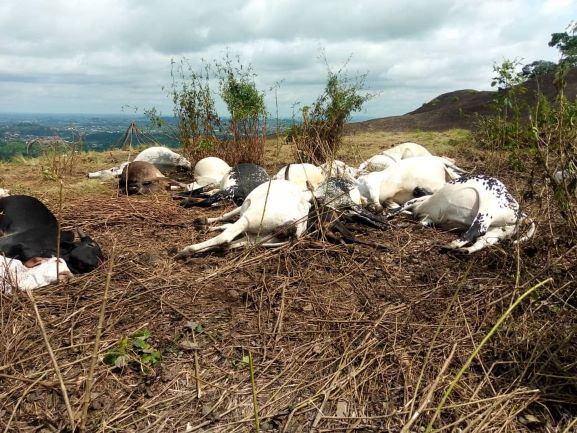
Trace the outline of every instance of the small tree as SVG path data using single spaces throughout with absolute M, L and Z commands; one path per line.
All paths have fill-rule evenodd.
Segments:
M 264 146 L 266 138 L 266 111 L 263 92 L 259 92 L 254 81 L 255 76 L 250 65 L 244 67 L 237 57 L 235 65 L 227 54 L 223 62 L 216 62 L 217 73 L 218 71 L 220 95 L 225 103 L 230 115 L 230 122 L 227 131 L 228 139 L 234 143 L 235 160 L 247 162 L 261 163 L 264 156 Z
M 215 103 L 210 85 L 211 70 L 209 65 L 203 61 L 201 72 L 195 71 L 186 59 L 182 59 L 178 65 L 173 60 L 171 70 L 172 84 L 171 91 L 174 107 L 174 114 L 178 121 L 180 141 L 187 152 L 196 159 L 206 156 L 209 151 L 213 151 L 220 141 L 216 133 L 220 127 L 220 118 L 216 112 Z
M 521 76 L 526 79 L 534 78 L 553 73 L 557 72 L 558 65 L 554 62 L 542 60 L 538 60 L 526 65 L 522 69 Z
M 577 23 L 573 23 L 568 26 L 568 31 L 560 33 L 554 33 L 551 35 L 551 39 L 548 44 L 551 47 L 555 47 L 560 50 L 561 56 L 560 65 L 565 65 L 568 67 L 572 67 L 577 66 Z
M 523 83 L 527 80 L 519 69 L 520 63 L 519 59 L 510 60 L 506 58 L 501 64 L 493 63 L 493 70 L 496 75 L 492 78 L 491 87 L 497 87 L 497 92 L 492 104 L 494 114 L 487 116 L 481 116 L 477 119 L 473 128 L 473 134 L 478 142 L 483 146 L 494 150 L 499 149 L 516 150 L 526 142 L 525 131 L 522 118 L 526 111 L 526 105 L 521 96 L 527 91 Z M 511 156 L 514 160 L 512 162 L 517 165 L 522 162 L 518 157 L 517 152 L 513 152 Z
M 336 73 L 331 71 L 327 64 L 328 71 L 326 84 L 323 92 L 311 106 L 304 106 L 301 111 L 303 121 L 301 125 L 295 125 L 288 131 L 287 140 L 295 144 L 297 156 L 300 160 L 312 162 L 318 164 L 334 158 L 342 142 L 342 137 L 345 123 L 350 119 L 351 113 L 360 111 L 363 105 L 375 95 L 367 93 L 362 94 L 367 74 L 350 78 L 342 68 Z

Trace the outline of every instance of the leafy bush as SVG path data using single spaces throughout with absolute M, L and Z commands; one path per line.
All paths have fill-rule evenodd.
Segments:
M 244 67 L 237 56 L 236 65 L 227 54 L 223 61 L 216 64 L 219 81 L 220 94 L 226 105 L 230 115 L 230 122 L 226 132 L 228 142 L 233 142 L 234 146 L 227 151 L 229 155 L 227 161 L 263 163 L 264 147 L 266 139 L 266 111 L 263 92 L 259 92 L 254 81 L 255 76 L 250 65 Z
M 577 26 L 573 25 L 570 33 L 554 33 L 548 45 L 558 47 L 562 56 L 555 68 L 535 62 L 525 67 L 523 72 L 518 72 L 519 61 L 505 61 L 502 65 L 493 67 L 497 75 L 491 84 L 500 88 L 495 102 L 495 114 L 491 116 L 479 116 L 473 130 L 473 135 L 481 146 L 494 150 L 509 150 L 509 158 L 513 168 L 519 171 L 532 171 L 533 177 L 538 179 L 547 178 L 563 218 L 568 222 L 570 237 L 577 233 L 577 138 L 577 101 L 569 101 L 564 93 L 565 79 L 570 67 L 577 64 Z M 558 92 L 554 100 L 548 100 L 540 91 L 536 96 L 536 102 L 529 108 L 520 97 L 525 91 L 523 81 L 530 70 L 537 65 L 555 70 L 554 82 Z M 564 170 L 567 175 L 564 179 L 559 180 L 555 174 Z
M 197 160 L 206 156 L 219 156 L 234 165 L 239 162 L 250 162 L 261 163 L 264 155 L 264 145 L 266 137 L 266 112 L 263 93 L 258 91 L 254 82 L 255 75 L 250 65 L 242 65 L 238 57 L 234 63 L 227 54 L 222 61 L 216 61 L 212 64 L 202 61 L 201 72 L 197 72 L 184 58 L 178 64 L 173 61 L 171 94 L 174 106 L 174 113 L 178 120 L 181 142 L 187 154 Z M 211 84 L 215 79 L 218 83 L 218 93 L 227 107 L 230 118 L 230 122 L 223 122 L 216 111 L 216 104 Z
M 294 124 L 287 133 L 287 141 L 295 146 L 297 160 L 319 164 L 334 158 L 341 144 L 344 126 L 346 122 L 350 119 L 351 113 L 360 111 L 363 105 L 375 95 L 366 93 L 362 94 L 367 74 L 350 78 L 342 68 L 335 73 L 329 67 L 325 87 L 323 92 L 311 106 L 304 106 L 301 111 L 302 115 L 302 124 Z
M 218 146 L 219 140 L 216 133 L 220 128 L 220 118 L 216 112 L 215 103 L 210 85 L 211 71 L 209 65 L 203 64 L 202 72 L 196 72 L 186 59 L 182 59 L 178 64 L 173 61 L 171 70 L 172 82 L 171 93 L 174 106 L 174 114 L 178 121 L 180 141 L 185 151 L 196 159 L 201 158 Z
M 549 185 L 553 191 L 553 195 L 573 235 L 577 233 L 577 100 L 569 101 L 561 91 L 557 105 L 552 106 L 542 97 L 531 120 L 531 130 L 533 134 L 533 144 L 537 152 L 537 164 L 540 173 L 549 180 Z M 561 180 L 554 174 L 565 171 L 565 175 Z
M 493 64 L 493 71 L 497 74 L 492 78 L 491 87 L 497 87 L 497 93 L 492 106 L 494 114 L 489 116 L 480 116 L 474 121 L 473 134 L 478 144 L 482 147 L 493 150 L 515 150 L 522 146 L 526 141 L 526 126 L 522 119 L 526 112 L 527 108 L 521 97 L 526 91 L 523 84 L 525 80 L 523 73 L 518 71 L 520 63 L 517 59 L 510 60 L 505 59 L 501 64 Z

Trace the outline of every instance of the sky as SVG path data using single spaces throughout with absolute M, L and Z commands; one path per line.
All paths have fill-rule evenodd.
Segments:
M 440 94 L 461 89 L 489 90 L 494 63 L 517 58 L 524 64 L 540 59 L 558 61 L 558 50 L 547 46 L 551 33 L 564 31 L 577 17 L 577 0 L 217 0 L 1 0 L 0 5 L 0 112 L 67 113 L 134 113 L 153 108 L 162 114 L 172 115 L 173 105 L 168 90 L 171 84 L 171 63 L 186 59 L 193 69 L 199 69 L 204 61 L 222 60 L 227 52 L 253 68 L 257 88 L 264 92 L 267 109 L 273 116 L 285 117 L 298 116 L 299 108 L 312 102 L 322 93 L 327 76 L 327 65 L 334 73 L 343 67 L 350 77 L 366 74 L 365 90 L 375 95 L 356 116 L 360 118 L 377 118 L 408 113 Z M 222 116 L 227 112 L 217 97 L 217 109 Z

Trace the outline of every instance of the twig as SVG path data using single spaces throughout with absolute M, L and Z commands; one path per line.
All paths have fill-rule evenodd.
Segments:
M 409 421 L 405 424 L 401 430 L 401 433 L 409 432 L 410 428 L 424 410 L 427 405 L 430 401 L 432 396 L 450 363 L 451 362 L 456 350 L 457 344 L 454 344 L 450 353 L 436 377 L 434 381 L 430 386 L 428 391 L 425 397 L 417 409 L 413 414 Z
M 254 372 L 254 367 L 252 353 L 250 352 L 248 353 L 249 361 L 249 365 L 250 377 L 252 392 L 253 407 L 254 415 L 255 427 L 256 433 L 260 433 L 260 427 L 259 412 L 255 381 Z
M 104 318 L 108 299 L 108 295 L 113 271 L 115 248 L 116 244 L 113 244 L 109 260 L 109 264 L 106 279 L 103 296 L 95 338 L 91 361 L 88 374 L 86 381 L 85 391 L 82 404 L 80 420 L 80 432 L 86 431 L 86 425 L 88 408 L 91 400 L 91 389 L 92 389 L 94 373 L 98 356 L 101 335 L 103 330 Z
M 75 430 L 75 426 L 74 415 L 70 403 L 66 387 L 62 376 L 56 359 L 53 352 L 42 320 L 36 303 L 33 296 L 32 291 L 28 290 L 26 292 L 31 302 L 35 312 L 47 350 L 51 359 L 56 374 L 59 381 L 60 386 L 67 411 L 69 419 L 71 432 Z
M 200 399 L 202 395 L 201 387 L 200 370 L 198 356 L 198 350 L 194 350 L 193 353 L 194 362 L 195 374 L 196 389 L 197 393 L 197 397 L 200 401 Z M 195 346 L 196 346 L 196 340 L 195 331 L 193 328 L 192 333 L 192 339 Z

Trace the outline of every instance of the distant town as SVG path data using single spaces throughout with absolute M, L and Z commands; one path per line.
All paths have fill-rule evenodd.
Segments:
M 113 148 L 120 148 L 129 144 L 134 146 L 153 143 L 170 147 L 179 147 L 177 120 L 173 117 L 162 117 L 162 126 L 153 125 L 146 116 L 125 114 L 111 115 L 48 114 L 0 113 L 0 160 L 9 160 L 20 155 L 25 156 L 36 156 L 42 152 L 42 145 L 57 142 L 71 142 L 80 143 L 82 150 L 103 151 Z M 279 119 L 279 126 L 282 131 L 293 123 L 293 119 Z M 269 124 L 276 127 L 268 129 L 272 133 L 276 132 L 277 125 L 277 119 L 272 119 Z M 130 129 L 131 125 L 135 125 L 139 133 L 134 133 L 134 128 Z M 225 118 L 222 123 L 227 123 Z

